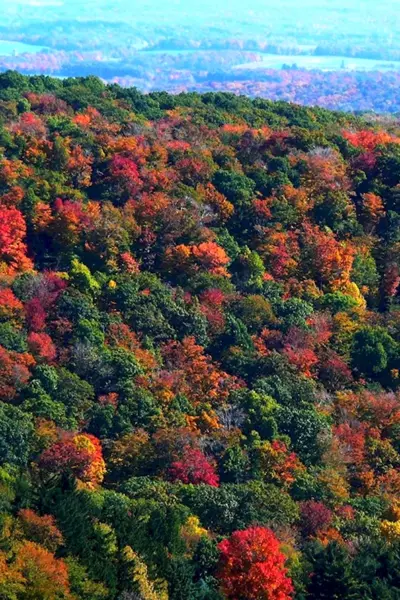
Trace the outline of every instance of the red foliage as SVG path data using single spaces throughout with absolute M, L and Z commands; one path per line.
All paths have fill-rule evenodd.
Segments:
M 18 271 L 26 271 L 31 269 L 33 265 L 31 261 L 26 255 L 27 249 L 24 240 L 26 233 L 26 226 L 24 218 L 21 212 L 13 207 L 9 208 L 0 206 L 0 272 L 4 272 L 8 274 L 13 274 Z
M 78 243 L 80 233 L 90 225 L 90 219 L 83 207 L 81 202 L 65 201 L 58 197 L 54 203 L 54 217 L 51 222 L 49 229 L 53 237 L 57 240 L 60 245 L 74 245 Z
M 134 161 L 119 154 L 115 154 L 111 160 L 110 165 L 110 173 L 113 178 L 121 180 L 131 194 L 135 192 L 141 182 L 137 165 Z
M 352 427 L 349 423 L 343 423 L 335 428 L 335 434 L 339 440 L 341 450 L 342 450 L 344 462 L 359 465 L 363 462 L 365 458 L 366 428 L 365 424 L 356 424 Z
M 234 600 L 241 598 L 248 600 L 287 600 L 292 597 L 293 589 L 292 582 L 287 576 L 287 571 L 284 566 L 285 562 L 285 557 L 281 551 L 279 541 L 271 530 L 261 527 L 252 527 L 246 530 L 234 532 L 229 539 L 224 540 L 219 544 L 220 560 L 218 575 L 223 592 L 227 598 Z
M 329 284 L 333 289 L 337 289 L 349 282 L 355 252 L 353 247 L 347 243 L 337 241 L 332 232 L 327 232 L 323 231 L 317 226 L 310 223 L 305 223 L 303 230 L 304 254 L 303 260 L 309 269 L 311 278 L 315 280 L 317 284 Z
M 21 115 L 19 121 L 14 128 L 16 132 L 22 134 L 32 136 L 36 138 L 41 138 L 45 136 L 46 132 L 46 128 L 42 120 L 35 114 L 31 112 L 26 112 Z
M 200 296 L 201 305 L 200 307 L 201 311 L 207 319 L 210 329 L 210 333 L 217 334 L 223 331 L 225 324 L 225 317 L 223 311 L 223 306 L 226 300 L 225 294 L 220 289 L 212 288 L 214 289 L 205 290 Z
M 100 441 L 94 436 L 89 434 L 77 434 L 75 435 L 63 433 L 58 441 L 44 451 L 39 458 L 39 467 L 47 474 L 58 476 L 63 475 L 73 476 L 86 483 L 91 487 L 101 483 L 105 472 L 105 464 L 102 455 L 102 449 Z
M 301 503 L 301 527 L 303 535 L 309 537 L 317 535 L 318 533 L 328 529 L 332 521 L 333 516 L 331 510 L 321 502 L 319 502 L 312 500 Z
M 44 451 L 41 455 L 39 461 L 39 465 L 46 473 L 58 475 L 63 474 L 73 475 L 80 479 L 84 478 L 90 464 L 90 454 L 85 448 L 78 448 L 74 442 L 72 437 L 57 442 Z
M 27 324 L 30 329 L 34 331 L 39 331 L 43 330 L 45 326 L 46 316 L 46 311 L 43 304 L 39 298 L 34 298 L 25 304 L 25 311 Z
M 186 484 L 206 484 L 217 488 L 219 484 L 219 478 L 215 471 L 215 464 L 208 459 L 199 449 L 187 447 L 184 451 L 182 459 L 173 462 L 169 470 L 169 475 L 172 481 L 180 481 Z
M 332 351 L 324 355 L 319 366 L 319 378 L 329 390 L 337 390 L 342 389 L 351 384 L 352 378 L 352 374 L 351 370 L 341 357 Z
M 385 266 L 385 270 L 383 275 L 382 284 L 382 291 L 385 298 L 388 299 L 395 297 L 400 285 L 400 270 L 398 264 L 394 263 L 390 263 Z
M 175 167 L 179 174 L 179 176 L 185 184 L 190 185 L 194 187 L 198 184 L 204 183 L 211 178 L 211 172 L 210 165 L 205 161 L 200 158 L 195 158 L 188 157 L 180 159 L 176 164 Z
M 120 255 L 124 270 L 128 273 L 135 274 L 139 272 L 139 265 L 135 258 L 133 257 L 131 253 L 127 252 L 125 252 Z
M 290 347 L 286 347 L 283 352 L 291 363 L 297 367 L 301 373 L 307 377 L 311 377 L 312 375 L 311 369 L 318 363 L 318 359 L 314 351 L 310 349 L 304 349 L 300 352 L 295 349 Z
M 355 516 L 355 511 L 353 507 L 349 505 L 343 505 L 345 506 L 340 506 L 336 511 L 337 516 L 344 520 L 349 521 L 353 520 Z
M 68 107 L 67 103 L 53 95 L 48 93 L 42 94 L 37 94 L 30 91 L 26 96 L 31 105 L 34 110 L 40 114 L 49 114 L 54 115 L 68 112 Z
M 40 361 L 49 362 L 53 361 L 56 358 L 57 352 L 56 348 L 49 335 L 45 333 L 40 333 L 32 331 L 28 336 L 28 345 L 30 350 L 36 359 Z
M 4 401 L 12 399 L 15 395 L 18 389 L 26 384 L 29 380 L 31 375 L 29 369 L 31 367 L 35 364 L 34 358 L 29 354 L 19 354 L 15 352 L 8 351 L 0 345 L 0 400 Z

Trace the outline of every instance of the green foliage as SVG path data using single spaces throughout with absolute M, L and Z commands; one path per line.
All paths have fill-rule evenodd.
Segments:
M 362 374 L 371 375 L 379 374 L 390 368 L 390 366 L 395 364 L 396 358 L 398 361 L 399 352 L 398 345 L 395 341 L 385 329 L 381 327 L 364 327 L 355 333 L 353 340 L 352 357 L 352 361 L 354 368 L 359 370 Z
M 29 458 L 33 434 L 34 430 L 32 416 L 23 412 L 17 407 L 0 402 L 0 457 L 1 465 L 9 464 L 21 467 L 26 466 Z

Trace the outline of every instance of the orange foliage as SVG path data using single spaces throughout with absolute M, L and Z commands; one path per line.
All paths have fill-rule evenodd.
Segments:
M 340 289 L 350 282 L 350 275 L 356 250 L 349 243 L 337 241 L 332 232 L 324 232 L 317 226 L 310 223 L 306 223 L 303 228 L 304 252 L 304 260 L 311 272 L 311 275 L 318 283 L 328 285 L 334 290 Z
M 25 587 L 28 597 L 33 598 L 39 598 L 42 600 L 53 600 L 70 598 L 69 583 L 67 565 L 60 559 L 56 559 L 52 553 L 35 543 L 28 541 L 21 545 L 18 550 L 14 568 L 21 574 L 25 581 Z
M 377 195 L 372 193 L 367 193 L 362 195 L 362 215 L 370 229 L 374 227 L 383 215 L 385 211 L 383 202 L 381 198 Z
M 175 270 L 189 274 L 194 273 L 202 268 L 215 275 L 219 275 L 229 277 L 226 267 L 230 261 L 223 248 L 214 242 L 204 242 L 198 245 L 187 246 L 183 244 L 173 247 L 166 248 L 165 257 L 165 265 L 170 272 Z
M 362 131 L 343 131 L 342 133 L 343 137 L 349 141 L 355 147 L 368 151 L 374 150 L 378 145 L 382 145 L 394 142 L 396 143 L 400 143 L 400 139 L 395 137 L 384 131 L 360 130 Z
M 205 185 L 199 184 L 196 189 L 196 190 L 201 196 L 205 204 L 210 206 L 216 213 L 222 223 L 226 222 L 234 213 L 234 207 L 232 203 L 228 201 L 226 197 L 215 189 L 215 188 L 210 182 Z
M 134 354 L 137 359 L 146 370 L 150 370 L 156 368 L 157 362 L 153 354 L 149 351 L 143 348 L 136 333 L 132 332 L 128 326 L 128 325 L 120 323 L 115 323 L 110 325 L 108 332 L 108 338 L 110 343 L 125 348 Z
M 0 289 L 0 320 L 8 320 L 15 323 L 20 321 L 23 316 L 24 308 L 22 303 L 14 294 L 10 288 Z
M 185 337 L 182 342 L 170 341 L 162 347 L 162 354 L 164 359 L 165 367 L 170 370 L 171 374 L 175 375 L 172 387 L 174 394 L 180 393 L 186 395 L 195 403 L 207 401 L 221 403 L 226 399 L 230 388 L 236 384 L 234 378 L 221 371 L 212 362 L 211 358 L 204 353 L 204 348 L 196 343 L 194 337 Z
M 26 235 L 26 224 L 23 216 L 21 212 L 15 208 L 0 207 L 0 272 L 11 275 L 19 271 L 26 271 L 32 269 L 33 265 L 31 260 L 27 256 L 27 248 L 23 240 Z
M 63 537 L 56 525 L 54 517 L 51 515 L 40 516 L 31 509 L 21 509 L 18 514 L 23 530 L 24 534 L 28 539 L 41 545 L 51 552 L 54 552 L 63 542 Z
M 8 351 L 0 345 L 0 400 L 4 401 L 12 399 L 16 394 L 18 389 L 27 383 L 30 378 L 30 369 L 35 363 L 34 358 L 29 354 L 19 354 L 15 352 Z

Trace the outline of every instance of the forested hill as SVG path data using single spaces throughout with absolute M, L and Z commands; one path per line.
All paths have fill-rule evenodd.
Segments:
M 400 595 L 400 324 L 400 127 L 396 121 L 373 123 L 349 115 L 226 94 L 141 95 L 137 90 L 104 85 L 96 78 L 59 80 L 8 73 L 0 76 L 0 598 L 7 600 L 242 600 L 398 599 Z

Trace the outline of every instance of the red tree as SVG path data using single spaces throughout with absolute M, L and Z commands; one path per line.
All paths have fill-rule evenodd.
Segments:
M 292 597 L 293 587 L 284 565 L 285 557 L 280 550 L 280 543 L 271 530 L 261 527 L 252 527 L 246 530 L 234 532 L 229 539 L 224 540 L 219 544 L 220 556 L 220 562 L 218 574 L 222 589 L 227 598 L 234 600 L 287 600 Z
M 305 536 L 313 536 L 322 531 L 328 528 L 332 521 L 332 511 L 321 502 L 310 500 L 302 503 L 301 508 L 301 521 L 302 531 Z
M 0 345 L 0 400 L 5 401 L 13 399 L 19 389 L 24 386 L 28 382 L 31 375 L 29 369 L 36 363 L 32 355 L 25 353 L 21 354 L 7 350 Z
M 73 476 L 86 483 L 90 488 L 100 483 L 103 479 L 105 471 L 105 464 L 102 455 L 102 448 L 100 442 L 95 436 L 88 434 L 79 434 L 75 435 L 63 434 L 60 440 L 45 450 L 41 455 L 39 459 L 39 467 L 48 474 L 53 476 L 66 475 Z
M 203 483 L 217 488 L 219 484 L 219 478 L 215 471 L 215 466 L 199 449 L 187 447 L 182 458 L 172 463 L 169 472 L 171 479 L 174 481 L 178 480 L 186 484 L 199 484 Z
M 30 350 L 36 359 L 40 361 L 49 362 L 53 361 L 56 357 L 57 353 L 56 348 L 49 335 L 43 333 L 31 332 L 28 337 L 28 345 Z
M 15 208 L 0 207 L 0 272 L 3 271 L 8 274 L 12 274 L 18 271 L 24 271 L 32 268 L 32 263 L 26 255 L 27 248 L 23 241 L 26 234 L 26 224 L 23 216 L 21 212 Z
M 38 298 L 34 298 L 25 303 L 26 320 L 28 325 L 31 330 L 35 331 L 39 331 L 43 330 L 45 326 L 46 316 L 46 311 L 40 299 Z

